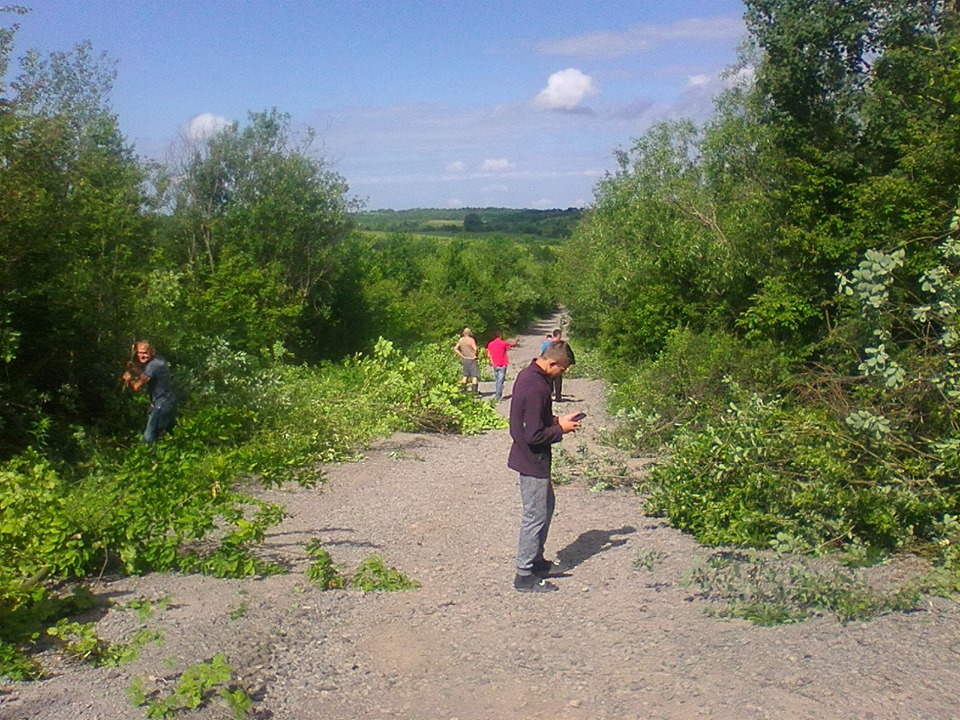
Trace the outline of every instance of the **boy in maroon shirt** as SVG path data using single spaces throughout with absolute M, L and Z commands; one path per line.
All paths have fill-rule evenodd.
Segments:
M 563 374 L 575 361 L 567 342 L 561 340 L 550 344 L 541 355 L 519 373 L 514 383 L 510 409 L 510 434 L 513 441 L 507 466 L 519 473 L 519 483 L 523 510 L 521 519 L 516 560 L 515 590 L 526 592 L 548 592 L 557 590 L 556 586 L 537 577 L 550 571 L 553 564 L 544 559 L 544 548 L 555 506 L 555 497 L 551 481 L 551 445 L 562 440 L 563 435 L 580 428 L 577 412 L 558 417 L 552 414 L 552 381 Z

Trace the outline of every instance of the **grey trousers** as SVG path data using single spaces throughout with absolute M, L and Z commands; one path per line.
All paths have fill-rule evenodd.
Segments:
M 516 559 L 516 571 L 518 575 L 532 575 L 532 566 L 535 561 L 543 561 L 544 549 L 555 507 L 555 493 L 550 479 L 519 475 L 519 483 L 522 511 Z

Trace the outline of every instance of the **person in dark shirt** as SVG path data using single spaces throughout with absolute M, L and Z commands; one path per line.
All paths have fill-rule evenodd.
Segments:
M 561 375 L 553 379 L 553 384 L 554 402 L 562 402 L 562 390 L 563 376 Z M 555 329 L 544 341 L 541 346 L 541 353 L 552 343 L 562 339 L 562 333 L 561 329 Z
M 552 563 L 544 558 L 544 548 L 555 506 L 555 496 L 551 481 L 552 444 L 562 441 L 563 435 L 580 428 L 576 412 L 558 417 L 553 415 L 551 393 L 554 378 L 561 376 L 575 361 L 567 342 L 560 340 L 549 344 L 515 379 L 511 399 L 509 424 L 512 443 L 508 459 L 508 467 L 518 472 L 522 509 L 516 561 L 515 589 L 524 592 L 548 592 L 557 590 L 556 586 L 539 577 L 549 573 Z
M 176 400 L 173 390 L 169 365 L 165 359 L 157 354 L 150 341 L 140 340 L 134 346 L 134 351 L 139 367 L 131 363 L 121 379 L 134 392 L 139 392 L 143 387 L 147 386 L 151 401 L 146 428 L 143 435 L 143 443 L 152 444 L 163 434 L 173 428 L 176 418 Z

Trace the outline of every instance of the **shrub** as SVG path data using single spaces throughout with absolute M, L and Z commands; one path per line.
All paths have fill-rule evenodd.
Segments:
M 766 401 L 756 397 L 743 404 L 731 406 L 718 422 L 710 424 L 700 432 L 683 432 L 671 446 L 669 458 L 654 469 L 645 488 L 649 489 L 648 511 L 668 516 L 674 526 L 692 532 L 702 543 L 766 548 L 779 535 L 793 538 L 797 548 L 822 549 L 855 540 L 864 544 L 889 549 L 901 547 L 916 536 L 925 537 L 933 531 L 933 523 L 956 504 L 956 499 L 938 490 L 934 484 L 920 480 L 912 483 L 896 473 L 884 457 L 865 445 L 840 422 L 813 408 L 787 406 L 782 400 Z
M 783 354 L 772 344 L 748 344 L 727 333 L 720 331 L 698 333 L 682 327 L 670 333 L 665 348 L 658 356 L 631 374 L 627 368 L 619 367 L 619 372 L 629 374 L 616 382 L 610 405 L 622 422 L 617 441 L 637 454 L 657 450 L 681 428 L 695 429 L 715 419 L 731 401 L 737 401 L 754 391 L 774 389 L 786 382 L 788 363 Z

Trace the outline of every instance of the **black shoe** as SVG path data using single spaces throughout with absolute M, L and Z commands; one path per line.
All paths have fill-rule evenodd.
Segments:
M 544 559 L 539 561 L 534 561 L 532 564 L 532 572 L 539 577 L 545 577 L 555 572 L 559 572 L 559 565 L 549 560 Z
M 514 587 L 517 591 L 524 592 L 536 592 L 540 593 L 557 591 L 559 588 L 555 585 L 534 575 L 516 575 L 514 581 Z

